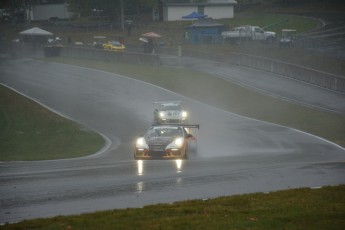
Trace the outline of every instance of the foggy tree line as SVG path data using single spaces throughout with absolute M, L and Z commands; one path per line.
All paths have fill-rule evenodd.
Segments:
M 121 6 L 121 1 L 123 4 L 124 10 L 126 14 L 139 14 L 149 10 L 158 5 L 158 0 L 64 0 L 68 3 L 70 11 L 78 13 L 82 16 L 90 16 L 94 10 L 102 11 L 104 15 L 112 16 L 120 14 Z
M 123 2 L 125 12 L 129 14 L 139 14 L 146 10 L 146 11 L 150 10 L 158 5 L 159 1 L 160 0 L 47 0 L 44 4 L 68 3 L 70 11 L 77 13 L 82 16 L 89 16 L 92 14 L 92 10 L 96 9 L 103 12 L 109 16 L 120 13 L 120 7 L 121 1 Z M 35 6 L 42 2 L 41 0 L 0 0 L 0 9 L 6 9 L 11 12 L 20 9 L 26 9 L 31 8 Z

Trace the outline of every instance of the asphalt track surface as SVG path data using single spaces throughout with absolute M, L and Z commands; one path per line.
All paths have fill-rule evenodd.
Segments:
M 177 94 L 147 83 L 111 73 L 73 66 L 26 59 L 3 62 L 0 66 L 0 83 L 12 88 L 60 114 L 76 121 L 102 134 L 107 141 L 106 145 L 100 152 L 88 157 L 74 159 L 34 162 L 0 162 L 0 223 L 13 222 L 40 217 L 75 214 L 102 210 L 144 206 L 149 204 L 166 203 L 190 199 L 207 199 L 220 196 L 258 192 L 265 192 L 302 187 L 314 187 L 345 184 L 345 150 L 335 144 L 300 131 L 239 116 Z M 198 154 L 185 161 L 166 160 L 138 161 L 133 160 L 133 143 L 136 137 L 147 129 L 153 122 L 153 101 L 181 100 L 190 111 L 191 122 L 200 124 L 201 128 L 194 133 L 198 140 Z M 242 68 L 217 64 L 189 59 L 182 60 L 166 56 L 163 60 L 168 64 L 210 72 L 234 82 L 233 75 L 249 76 L 253 74 L 269 77 L 263 89 L 249 82 L 237 82 L 252 88 L 269 92 L 266 87 L 272 88 L 275 96 L 288 98 L 287 87 L 306 87 L 305 96 L 301 102 L 312 106 L 314 98 L 320 96 L 316 106 L 321 107 L 336 99 L 340 102 L 330 108 L 343 113 L 344 95 L 296 82 L 287 84 L 283 91 L 275 88 L 277 76 Z M 320 94 L 308 95 L 315 91 Z M 281 82 L 288 80 L 280 77 Z

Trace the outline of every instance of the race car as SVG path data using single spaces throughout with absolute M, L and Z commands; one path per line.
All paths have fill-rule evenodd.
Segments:
M 169 102 L 154 102 L 154 104 L 158 106 L 157 107 L 154 111 L 154 123 L 156 124 L 171 123 L 187 123 L 188 121 L 188 112 L 182 108 L 182 102 L 180 101 L 171 101 Z
M 107 41 L 109 42 L 103 43 L 103 48 L 106 49 L 117 51 L 121 51 L 125 49 L 125 46 L 121 43 L 117 41 Z
M 162 125 L 155 125 L 150 127 L 147 131 L 144 136 L 138 138 L 135 143 L 134 152 L 134 159 L 152 159 L 156 158 L 167 159 L 187 159 L 189 153 L 196 152 L 196 139 L 191 133 L 191 129 L 195 128 L 199 129 L 199 125 L 166 124 Z

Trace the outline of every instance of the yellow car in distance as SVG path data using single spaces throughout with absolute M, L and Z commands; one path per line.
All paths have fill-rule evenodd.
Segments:
M 121 51 L 125 49 L 125 46 L 124 45 L 117 41 L 107 41 L 109 42 L 103 43 L 103 48 L 106 49 L 112 50 L 115 51 Z

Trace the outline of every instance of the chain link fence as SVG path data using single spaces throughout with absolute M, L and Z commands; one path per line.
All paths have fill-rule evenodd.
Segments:
M 305 37 L 300 36 L 296 41 L 295 46 L 300 48 L 317 52 L 327 56 L 330 56 L 335 58 L 344 59 L 345 61 L 345 44 L 338 42 L 331 41 L 320 39 Z

